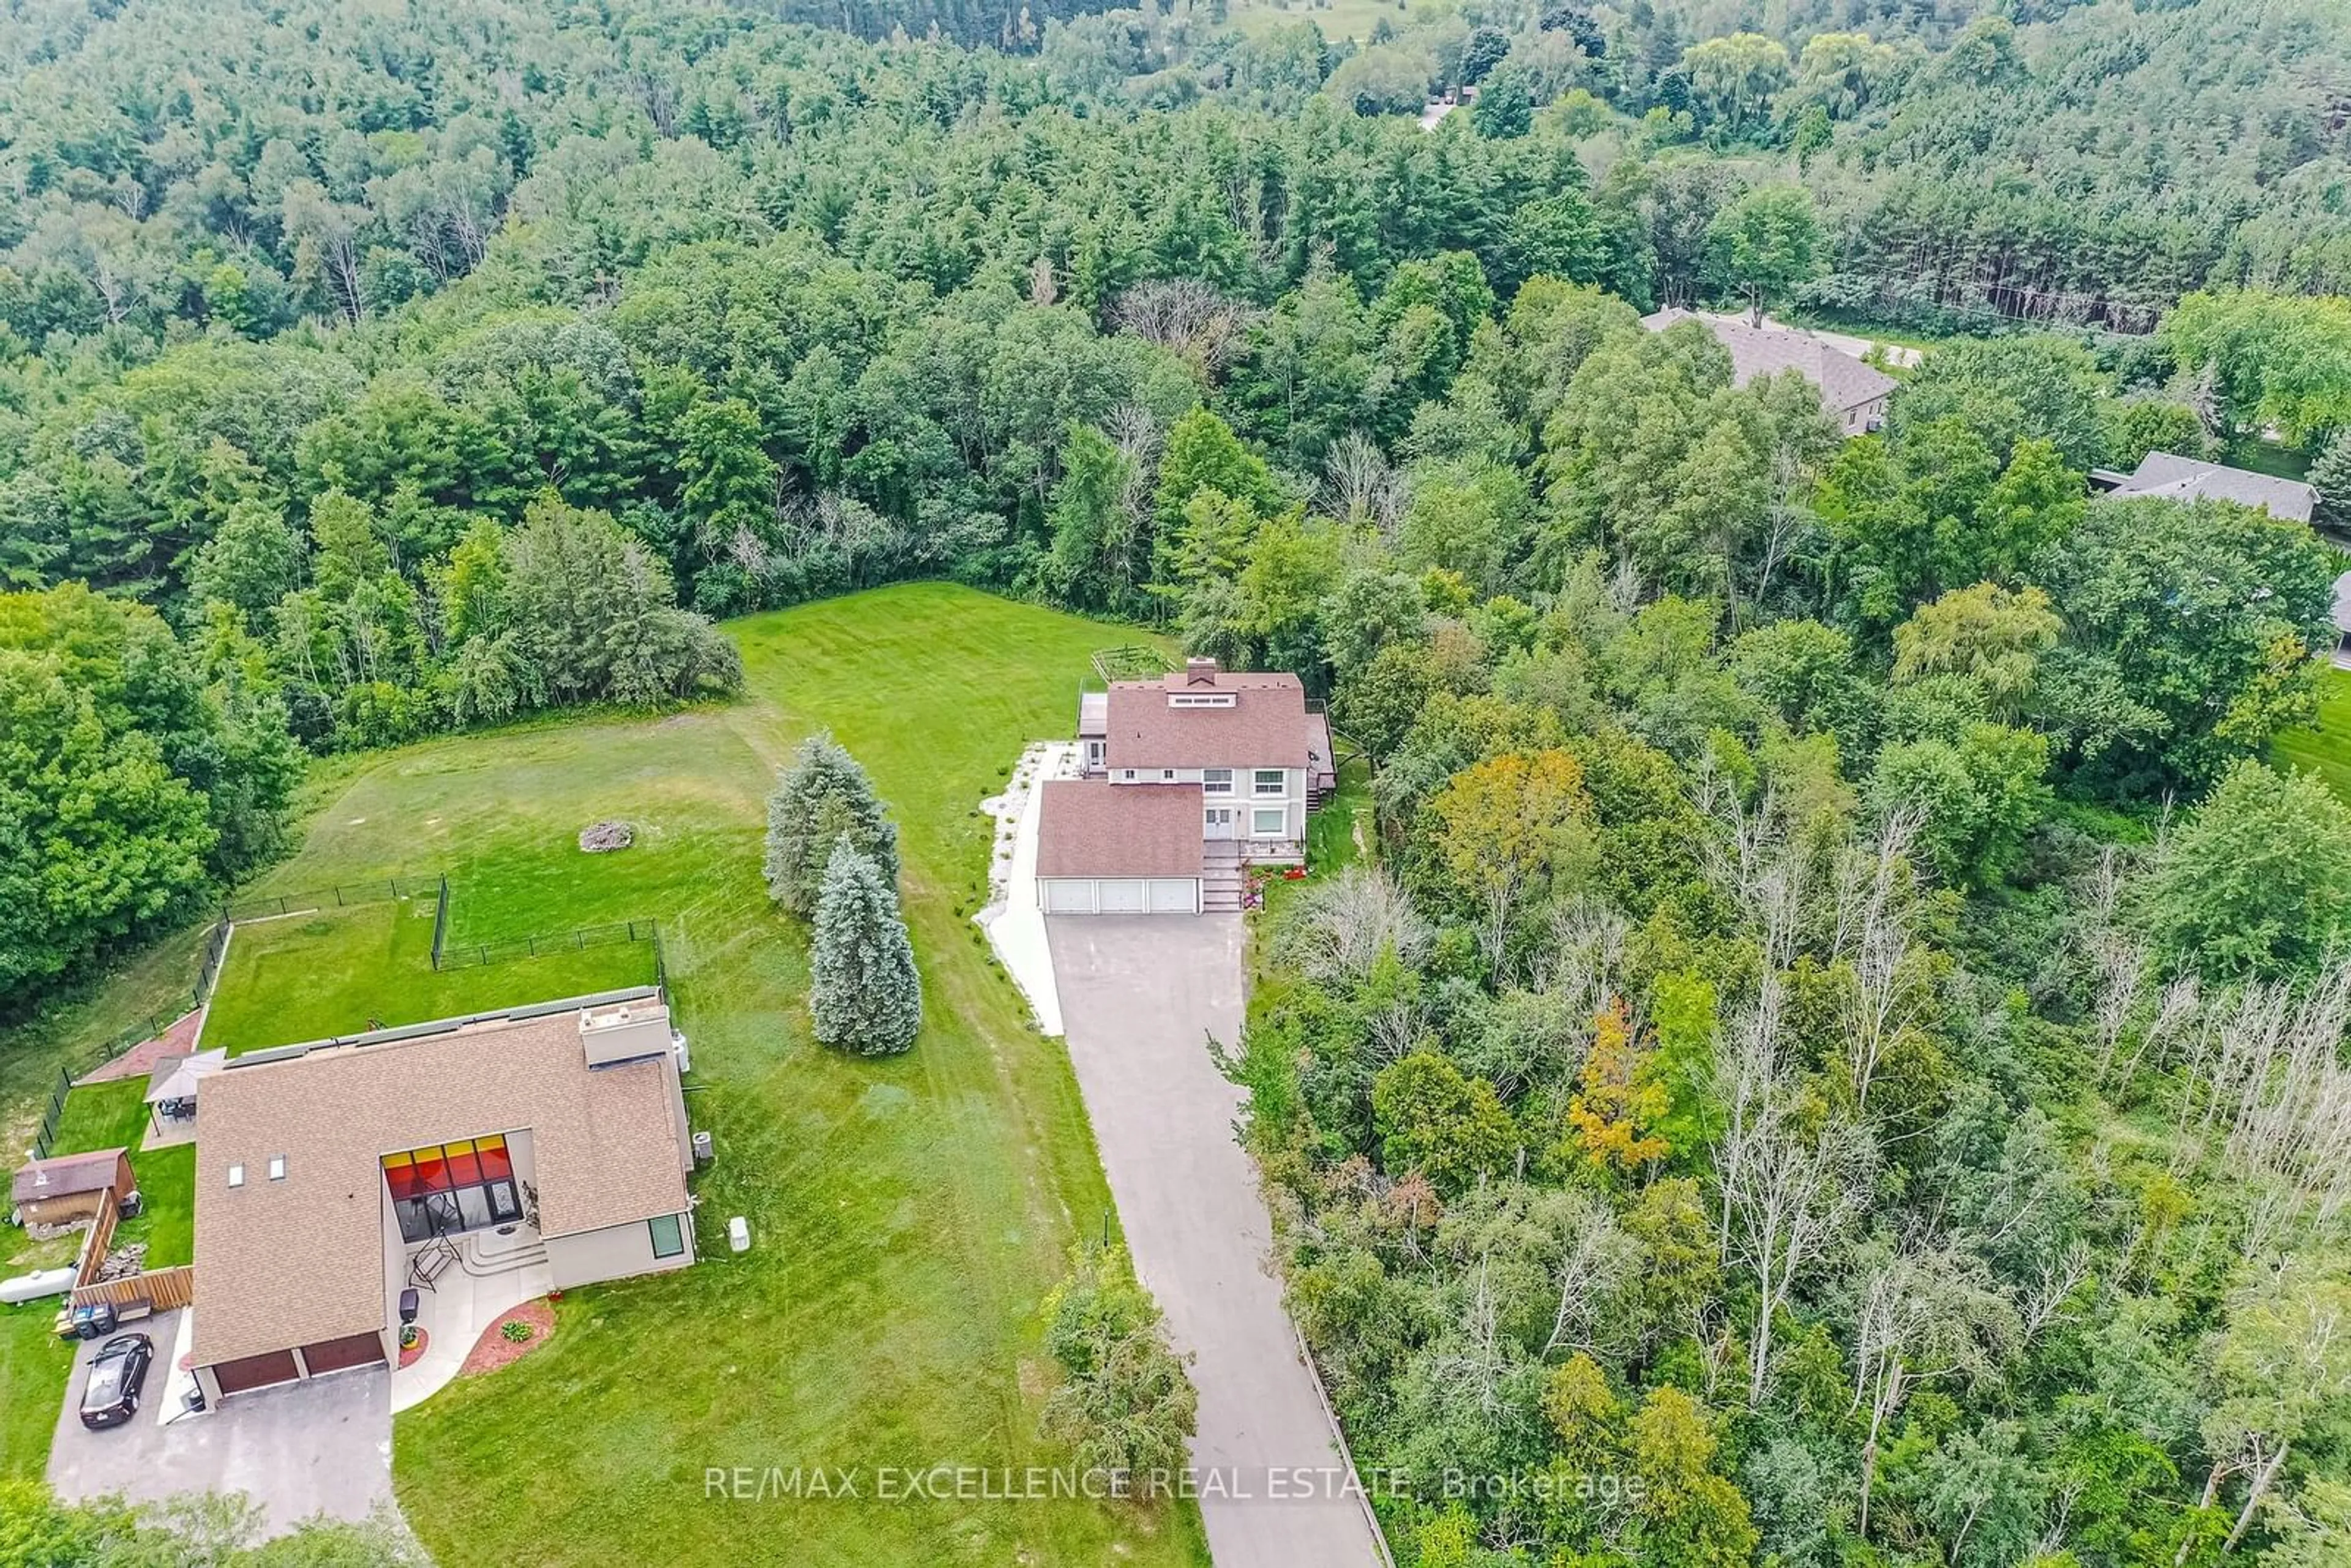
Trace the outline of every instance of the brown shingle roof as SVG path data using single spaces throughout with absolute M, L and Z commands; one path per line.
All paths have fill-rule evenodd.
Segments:
M 1743 387 L 1753 380 L 1793 368 L 1822 390 L 1823 404 L 1841 415 L 1889 393 L 1897 383 L 1878 369 L 1799 329 L 1758 328 L 1738 319 L 1669 308 L 1642 319 L 1644 327 L 1661 331 L 1683 320 L 1694 320 L 1709 330 L 1731 355 L 1734 385 Z
M 115 1184 L 119 1164 L 127 1158 L 127 1150 L 120 1146 L 109 1149 L 58 1155 L 27 1164 L 13 1174 L 11 1203 L 19 1204 L 98 1191 Z
M 1156 681 L 1114 683 L 1109 687 L 1104 766 L 1110 769 L 1221 767 L 1306 768 L 1303 688 L 1297 676 L 1290 674 L 1220 672 L 1209 682 L 1176 673 Z M 1205 695 L 1212 692 L 1234 695 L 1233 707 L 1170 707 L 1170 695 Z
M 1197 784 L 1115 784 L 1101 779 L 1047 781 L 1042 787 L 1037 875 L 1043 877 L 1197 877 L 1202 873 L 1203 795 Z
M 204 1082 L 198 1138 L 195 1261 L 203 1298 L 195 1315 L 194 1354 L 203 1365 L 386 1326 L 381 1155 L 494 1133 L 528 1132 L 543 1235 L 569 1235 L 685 1210 L 684 1155 L 674 1118 L 674 1068 L 666 1055 L 592 1070 L 586 1067 L 576 1008 L 531 1018 L 493 1017 L 418 1037 L 327 1045 L 287 1060 L 235 1063 Z M 287 1156 L 285 1178 L 268 1180 L 269 1158 Z M 227 1186 L 229 1165 L 245 1166 L 244 1186 Z

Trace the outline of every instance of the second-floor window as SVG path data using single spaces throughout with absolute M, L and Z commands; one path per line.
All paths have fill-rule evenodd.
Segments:
M 1202 779 L 1203 793 L 1209 795 L 1230 795 L 1233 791 L 1233 770 L 1229 768 L 1204 768 Z
M 1253 771 L 1252 793 L 1257 796 L 1280 796 L 1286 792 L 1286 772 L 1280 768 L 1259 768 Z

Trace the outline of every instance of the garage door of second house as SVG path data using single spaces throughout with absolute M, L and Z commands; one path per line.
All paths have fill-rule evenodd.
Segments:
M 1104 878 L 1097 882 L 1098 912 L 1105 915 L 1146 913 L 1148 908 L 1146 883 L 1141 879 Z
M 1199 881 L 1195 878 L 1060 878 L 1040 880 L 1041 908 L 1049 915 L 1196 914 L 1200 908 Z
M 292 1352 L 285 1350 L 215 1364 L 213 1370 L 223 1396 L 295 1380 L 299 1375 Z
M 385 1354 L 381 1335 L 371 1332 L 303 1346 L 303 1360 L 313 1377 L 333 1372 L 383 1363 Z

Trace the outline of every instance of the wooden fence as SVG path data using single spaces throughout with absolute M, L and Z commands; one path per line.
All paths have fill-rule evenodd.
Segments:
M 100 1210 L 91 1222 L 77 1267 L 75 1285 L 68 1299 L 70 1308 L 107 1302 L 119 1307 L 144 1301 L 157 1312 L 193 1305 L 193 1272 L 192 1266 L 182 1265 L 100 1282 L 93 1278 L 102 1264 L 120 1218 L 119 1202 L 110 1188 L 102 1195 Z
M 75 1280 L 76 1291 L 90 1284 L 106 1256 L 120 1217 L 119 1200 L 111 1187 L 101 1191 L 99 1209 L 89 1224 L 78 1260 Z
M 120 1307 L 137 1301 L 146 1301 L 157 1312 L 191 1307 L 193 1301 L 193 1267 L 182 1265 L 106 1282 L 79 1286 L 70 1293 L 69 1305 L 77 1307 L 106 1301 Z

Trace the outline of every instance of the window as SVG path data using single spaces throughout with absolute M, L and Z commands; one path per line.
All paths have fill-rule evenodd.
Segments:
M 1253 771 L 1252 794 L 1259 796 L 1280 796 L 1287 793 L 1286 771 L 1280 768 L 1259 768 Z
M 1287 811 L 1282 808 L 1254 808 L 1252 813 L 1252 836 L 1259 838 L 1278 838 L 1283 835 L 1286 829 Z
M 523 1218 L 510 1153 L 506 1137 L 494 1134 L 382 1156 L 381 1163 L 404 1240 L 413 1243 L 435 1236 L 510 1223 Z
M 1236 697 L 1231 694 L 1179 694 L 1169 696 L 1170 708 L 1229 708 L 1236 706 Z
M 271 1156 L 268 1162 L 268 1178 L 273 1181 L 280 1181 L 285 1178 L 287 1166 L 286 1155 L 279 1155 Z
M 680 1217 L 673 1214 L 655 1217 L 648 1222 L 653 1257 L 658 1260 L 676 1257 L 684 1251 Z
M 245 1180 L 245 1166 L 241 1164 L 233 1164 L 228 1167 L 227 1177 L 227 1186 L 232 1188 L 242 1187 Z
M 1233 769 L 1228 768 L 1207 768 L 1203 770 L 1202 785 L 1204 793 L 1209 795 L 1230 795 L 1233 791 Z

